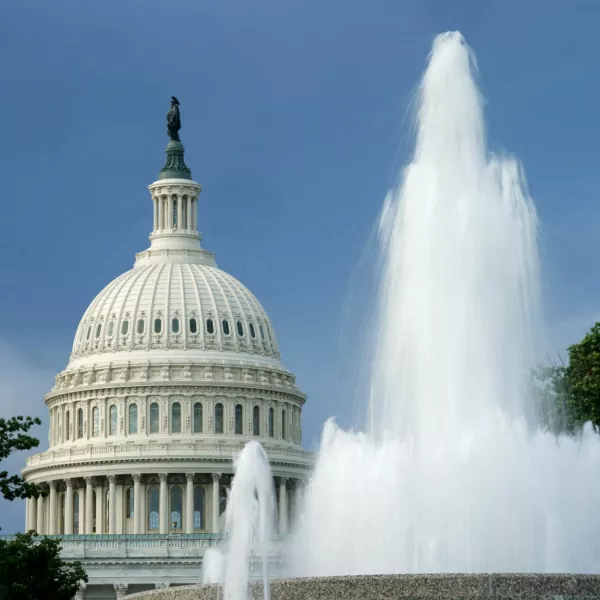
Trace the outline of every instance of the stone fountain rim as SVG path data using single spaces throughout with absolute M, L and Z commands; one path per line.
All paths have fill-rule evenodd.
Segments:
M 388 574 L 289 578 L 275 579 L 270 582 L 272 600 L 340 600 L 379 600 L 401 598 L 482 598 L 486 597 L 542 599 L 557 596 L 600 599 L 600 574 L 574 573 L 431 573 L 427 574 Z M 126 600 L 216 600 L 220 595 L 221 586 L 196 584 L 151 590 L 126 596 Z M 262 582 L 252 581 L 250 587 L 252 598 L 262 598 Z

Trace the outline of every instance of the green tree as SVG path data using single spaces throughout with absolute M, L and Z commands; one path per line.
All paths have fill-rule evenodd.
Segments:
M 565 376 L 569 389 L 568 402 L 567 400 L 569 416 L 575 426 L 580 426 L 589 421 L 596 427 L 600 426 L 600 322 L 596 322 L 585 336 L 579 343 L 571 345 L 568 349 L 569 357 L 569 364 L 566 369 Z
M 87 582 L 88 578 L 80 562 L 64 562 L 60 557 L 61 546 L 58 540 L 47 538 L 40 538 L 31 532 L 26 534 L 17 534 L 12 540 L 0 539 L 0 600 L 71 600 L 79 588 L 81 582 Z
M 17 416 L 8 419 L 0 418 L 0 462 L 8 457 L 13 451 L 28 450 L 36 447 L 40 444 L 38 439 L 27 434 L 31 427 L 42 424 L 39 418 Z M 17 498 L 38 497 L 42 492 L 38 486 L 27 482 L 18 475 L 9 475 L 7 471 L 0 471 L 0 492 L 4 498 L 11 501 Z

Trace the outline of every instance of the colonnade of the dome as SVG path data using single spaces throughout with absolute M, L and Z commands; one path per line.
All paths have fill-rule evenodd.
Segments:
M 216 473 L 148 473 L 136 472 L 129 475 L 111 474 L 53 480 L 39 484 L 47 495 L 26 500 L 26 529 L 35 531 L 43 535 L 69 535 L 203 533 L 220 533 L 223 529 L 222 521 L 233 476 Z M 280 534 L 286 534 L 299 502 L 303 484 L 301 480 L 276 476 L 278 530 Z

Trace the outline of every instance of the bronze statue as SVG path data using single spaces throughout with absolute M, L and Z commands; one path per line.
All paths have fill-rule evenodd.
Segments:
M 179 131 L 181 127 L 180 113 L 179 108 L 179 101 L 175 96 L 171 96 L 171 106 L 169 111 L 167 115 L 167 124 L 168 134 L 171 140 L 180 141 L 179 135 Z

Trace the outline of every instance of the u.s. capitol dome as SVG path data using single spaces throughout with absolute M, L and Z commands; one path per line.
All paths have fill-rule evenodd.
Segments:
M 45 400 L 49 413 L 49 450 L 28 458 L 23 477 L 47 490 L 47 497 L 27 500 L 26 529 L 63 537 L 64 556 L 82 559 L 91 582 L 78 594 L 82 597 L 110 598 L 163 585 L 199 582 L 205 549 L 221 543 L 224 511 L 233 474 L 233 458 L 248 440 L 260 440 L 272 465 L 277 495 L 279 533 L 288 531 L 312 463 L 312 454 L 301 449 L 301 416 L 306 397 L 296 385 L 295 376 L 282 365 L 272 321 L 253 293 L 235 278 L 217 267 L 213 254 L 202 248 L 197 221 L 197 204 L 202 189 L 185 164 L 183 147 L 176 134 L 167 147 L 167 163 L 150 189 L 153 226 L 148 249 L 136 255 L 134 267 L 107 284 L 87 308 L 77 328 L 70 358 Z

